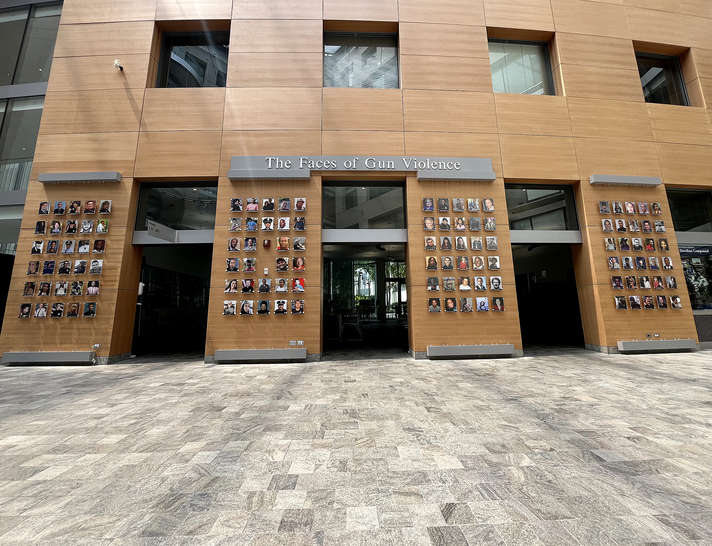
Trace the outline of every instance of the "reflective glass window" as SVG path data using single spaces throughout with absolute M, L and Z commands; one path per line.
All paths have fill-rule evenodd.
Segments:
M 0 86 L 11 85 L 18 59 L 29 12 L 26 8 L 21 10 L 0 11 Z
M 164 33 L 157 87 L 225 87 L 226 81 L 228 58 L 229 33 L 222 31 L 205 32 Z
M 16 252 L 17 242 L 19 238 L 21 221 L 24 207 L 21 205 L 15 205 L 11 206 L 0 206 L 0 253 L 14 255 Z
M 405 221 L 403 187 L 385 186 L 366 187 L 354 186 L 325 186 L 323 190 L 323 229 L 405 229 Z
M 636 53 L 636 57 L 642 86 L 646 102 L 653 103 L 689 106 L 689 102 L 683 80 L 679 61 L 677 57 L 640 53 Z
M 0 190 L 19 190 L 26 189 L 32 164 L 44 103 L 44 97 L 32 97 L 34 98 L 15 99 L 8 101 L 0 133 Z
M 579 230 L 573 192 L 572 187 L 567 186 L 518 185 L 508 184 L 505 187 L 510 230 Z
M 399 88 L 397 35 L 393 34 L 338 33 L 324 33 L 324 87 L 364 88 L 394 89 Z
M 489 53 L 494 93 L 507 93 L 545 95 L 555 94 L 548 57 L 547 43 L 496 41 L 489 41 Z
M 32 15 L 29 19 L 13 83 L 20 84 L 42 82 L 48 81 L 57 34 L 62 7 L 61 5 L 41 5 L 33 8 Z
M 673 220 L 675 231 L 712 232 L 712 192 L 708 191 L 682 190 L 668 190 L 667 194 Z
M 679 245 L 684 279 L 690 298 L 692 309 L 697 310 L 712 309 L 712 244 L 705 245 Z M 682 289 L 682 280 L 678 277 L 676 280 L 678 288 Z
M 213 230 L 215 226 L 215 216 L 217 197 L 217 188 L 211 185 L 174 185 L 168 186 L 160 185 L 144 185 L 141 190 L 136 225 L 136 229 L 142 231 L 147 229 L 147 221 L 151 220 L 176 230 Z

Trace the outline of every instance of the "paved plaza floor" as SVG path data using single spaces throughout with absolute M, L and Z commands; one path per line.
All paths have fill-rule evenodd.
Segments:
M 341 357 L 307 364 L 216 365 L 176 358 L 141 359 L 113 366 L 0 368 L 0 544 L 97 546 L 270 545 L 366 546 L 569 545 L 712 545 L 712 352 L 669 355 L 605 355 L 573 349 L 529 352 L 524 358 L 456 361 L 422 361 L 385 353 L 382 358 L 355 360 Z

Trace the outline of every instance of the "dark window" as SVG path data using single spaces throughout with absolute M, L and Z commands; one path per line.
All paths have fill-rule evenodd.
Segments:
M 569 186 L 522 185 L 506 184 L 505 188 L 509 221 L 511 230 L 579 230 L 578 226 L 573 189 Z
M 532 42 L 489 40 L 489 52 L 493 89 L 497 93 L 507 93 L 545 95 L 555 95 L 548 53 L 548 43 Z
M 174 183 L 170 184 L 142 184 L 139 200 L 138 211 L 136 219 L 136 230 L 142 231 L 147 229 L 147 221 L 151 220 L 177 230 L 213 230 L 215 226 L 215 218 L 217 195 L 217 188 L 211 183 Z
M 646 102 L 653 103 L 690 106 L 683 80 L 679 60 L 674 56 L 666 56 L 643 53 L 636 53 L 636 57 L 644 95 Z
M 13 83 L 20 84 L 42 82 L 48 81 L 62 9 L 62 5 L 41 5 L 33 8 L 27 27 L 19 59 L 17 65 Z
M 323 186 L 323 211 L 322 228 L 327 229 L 402 229 L 406 227 L 405 221 L 404 194 L 402 187 L 384 183 L 372 183 L 367 186 Z
M 324 35 L 324 87 L 395 89 L 399 88 L 397 34 L 342 33 L 331 32 Z
M 43 110 L 44 97 L 34 97 L 32 98 L 14 99 L 7 102 L 4 115 L 0 112 L 0 117 L 2 124 L 0 131 L 0 190 L 26 190 L 32 165 L 36 142 Z M 0 104 L 0 111 L 4 106 Z
M 20 50 L 29 12 L 28 8 L 21 10 L 17 10 L 0 12 L 0 86 L 11 85 Z
M 157 87 L 225 87 L 228 61 L 229 32 L 223 31 L 204 32 L 164 33 L 163 39 Z
M 701 191 L 689 190 L 668 190 L 667 194 L 673 220 L 674 230 L 679 231 L 712 232 L 712 192 L 705 190 Z

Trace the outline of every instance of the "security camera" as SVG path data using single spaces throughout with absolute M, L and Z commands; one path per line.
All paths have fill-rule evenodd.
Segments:
M 121 71 L 123 71 L 123 67 L 122 67 L 119 59 L 115 59 L 114 62 L 114 68 L 118 69 Z

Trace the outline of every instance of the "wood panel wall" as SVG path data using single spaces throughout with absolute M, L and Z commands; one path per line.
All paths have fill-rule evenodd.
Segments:
M 225 178 L 231 156 L 264 154 L 425 155 L 490 157 L 498 179 L 492 184 L 421 183 L 408 175 L 408 251 L 411 349 L 421 352 L 428 343 L 509 342 L 521 347 L 505 208 L 504 182 L 559 183 L 574 185 L 584 244 L 573 249 L 586 343 L 611 347 L 620 338 L 642 339 L 651 329 L 667 337 L 696 337 L 685 289 L 681 288 L 684 310 L 618 312 L 614 309 L 600 226 L 598 200 L 663 202 L 668 239 L 680 283 L 679 256 L 664 189 L 593 188 L 587 181 L 591 174 L 659 176 L 668 187 L 712 188 L 712 10 L 705 0 L 616 1 L 576 0 L 421 0 L 336 2 L 331 0 L 261 2 L 254 0 L 104 0 L 65 0 L 13 279 L 0 344 L 2 350 L 87 348 L 89 342 L 102 344 L 102 357 L 129 351 L 140 251 L 130 246 L 137 188 L 143 180 L 218 179 L 218 209 L 206 355 L 233 346 L 283 347 L 291 339 L 304 339 L 310 353 L 321 353 L 320 175 L 305 183 L 235 183 Z M 277 317 L 222 317 L 227 208 L 230 197 L 296 197 L 298 192 L 309 197 L 307 242 L 307 315 L 282 317 L 284 327 L 270 327 Z M 115 205 L 99 314 L 87 330 L 85 321 L 16 320 L 39 200 L 113 198 Z M 507 312 L 451 316 L 427 314 L 424 283 L 421 198 L 426 197 L 495 197 Z M 376 22 L 399 23 L 401 90 L 322 89 L 322 41 L 324 20 L 352 22 L 366 28 Z M 154 89 L 160 29 L 198 18 L 230 22 L 231 42 L 226 89 Z M 487 41 L 488 30 L 499 37 L 555 34 L 550 43 L 557 96 L 545 97 L 492 94 Z M 646 104 L 642 96 L 634 49 L 680 54 L 693 108 Z M 119 170 L 125 179 L 116 186 L 45 187 L 37 182 L 39 172 Z M 271 260 L 275 250 L 258 249 L 258 261 Z M 125 71 L 114 70 L 113 59 L 120 58 Z

